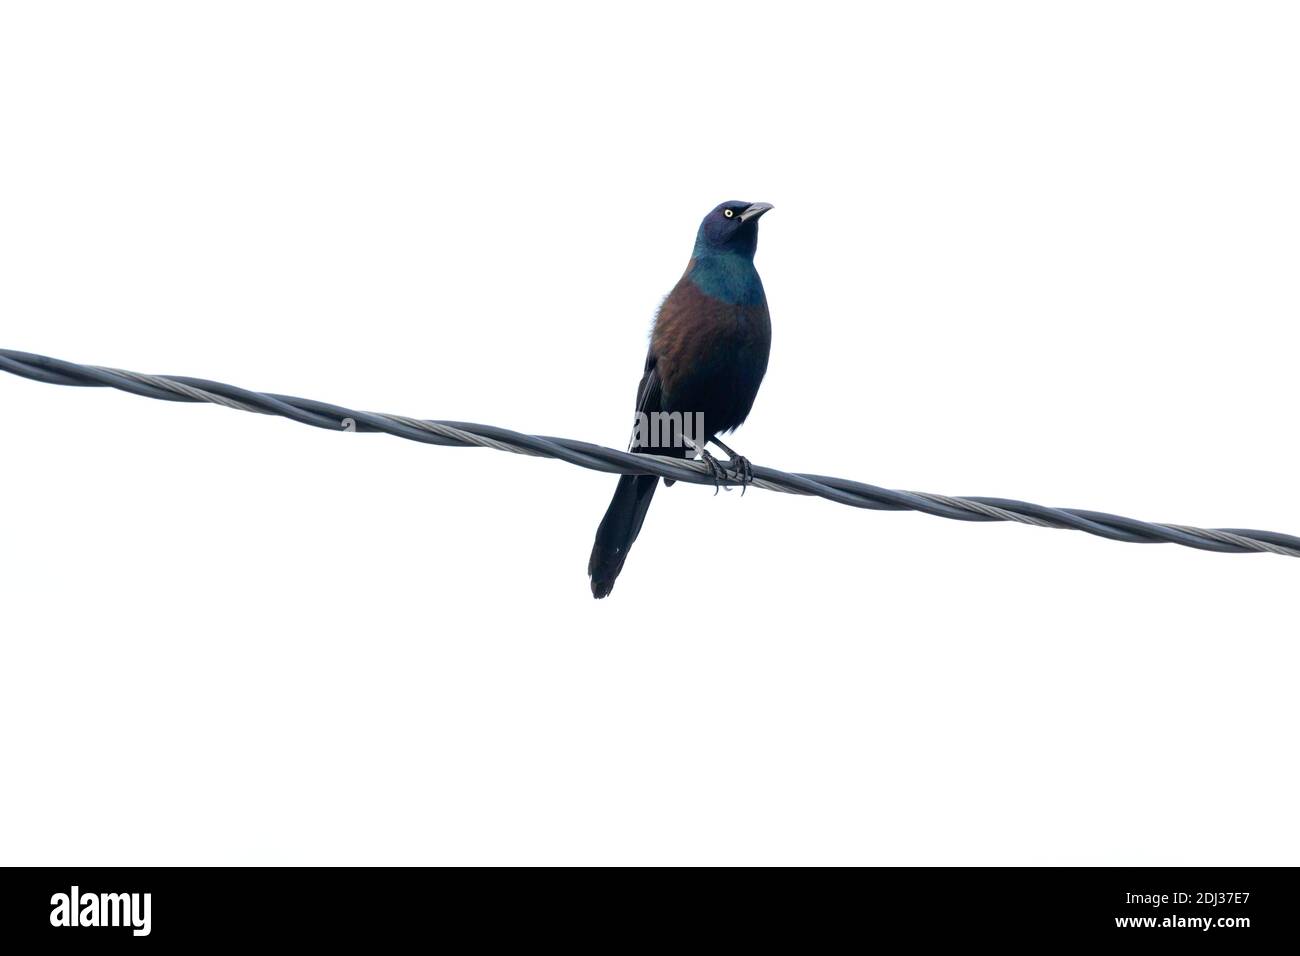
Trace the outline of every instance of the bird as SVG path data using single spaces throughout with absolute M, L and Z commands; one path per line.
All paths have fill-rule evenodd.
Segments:
M 636 399 L 637 424 L 629 451 L 692 458 L 697 452 L 707 464 L 717 484 L 732 472 L 742 486 L 752 479 L 751 464 L 720 441 L 718 436 L 732 431 L 747 419 L 768 366 L 771 340 L 770 316 L 763 284 L 754 264 L 760 218 L 774 207 L 770 203 L 726 201 L 713 208 L 700 223 L 689 265 L 657 311 Z M 622 475 L 596 535 L 588 566 L 592 594 L 597 600 L 609 596 L 638 535 L 660 478 L 652 475 Z M 666 430 L 640 428 L 650 418 L 671 422 L 678 413 L 684 425 L 666 441 Z M 731 457 L 725 469 L 704 447 L 710 442 Z M 686 433 L 690 422 L 699 423 L 693 440 Z

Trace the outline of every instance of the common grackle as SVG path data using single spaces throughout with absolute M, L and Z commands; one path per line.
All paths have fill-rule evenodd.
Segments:
M 719 205 L 702 220 L 686 271 L 661 306 L 656 317 L 636 402 L 637 428 L 630 449 L 635 452 L 693 457 L 698 450 L 718 481 L 728 475 L 704 447 L 707 438 L 730 456 L 728 467 L 742 484 L 750 479 L 750 466 L 716 437 L 737 427 L 747 418 L 766 370 L 771 340 L 770 318 L 763 286 L 754 264 L 759 219 L 772 205 L 731 201 Z M 588 567 L 594 598 L 604 598 L 611 591 L 641 527 L 659 480 L 657 476 L 622 476 L 596 536 Z M 680 413 L 681 429 L 646 427 L 648 422 L 666 422 L 672 413 Z

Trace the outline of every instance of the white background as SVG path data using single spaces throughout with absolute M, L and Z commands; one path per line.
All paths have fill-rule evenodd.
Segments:
M 438 6 L 317 3 L 7 5 L 0 18 L 0 346 L 141 371 L 193 375 L 374 410 L 482 422 L 623 446 L 653 310 L 684 268 L 699 218 L 721 199 L 769 200 L 757 260 L 774 314 L 773 360 L 751 418 L 732 443 L 757 463 L 941 493 L 998 495 L 1182 523 L 1300 531 L 1295 383 L 1300 290 L 1300 18 L 1289 4 L 723 4 Z M 662 488 L 612 598 L 592 601 L 584 566 L 614 479 L 550 461 L 319 431 L 279 419 L 0 377 L 4 503 L 0 558 L 0 860 L 19 864 L 484 863 L 1295 864 L 1299 856 L 1297 561 L 1108 542 L 1078 533 L 861 511 L 802 497 Z

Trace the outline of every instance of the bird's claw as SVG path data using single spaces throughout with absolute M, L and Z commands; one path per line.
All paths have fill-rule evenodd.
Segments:
M 753 480 L 752 466 L 747 458 L 737 455 L 727 463 L 727 467 L 735 473 L 737 482 L 741 485 L 743 498 L 746 489 Z
M 752 464 L 742 456 L 736 455 L 723 464 L 707 451 L 701 449 L 701 457 L 715 483 L 715 496 L 720 488 L 730 491 L 733 483 L 741 485 L 742 497 L 753 480 Z
M 707 451 L 701 449 L 701 458 L 707 467 L 715 485 L 715 497 L 718 492 L 718 488 L 723 487 L 722 482 L 728 481 L 729 477 L 725 468 L 714 456 Z

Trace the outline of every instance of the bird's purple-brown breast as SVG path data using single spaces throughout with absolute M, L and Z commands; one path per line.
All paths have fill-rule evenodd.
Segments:
M 710 432 L 728 431 L 742 423 L 749 412 L 766 369 L 770 346 L 771 326 L 766 302 L 740 303 L 724 301 L 701 290 L 690 278 L 695 260 L 661 306 L 652 334 L 650 349 L 662 385 L 664 411 L 704 412 Z

